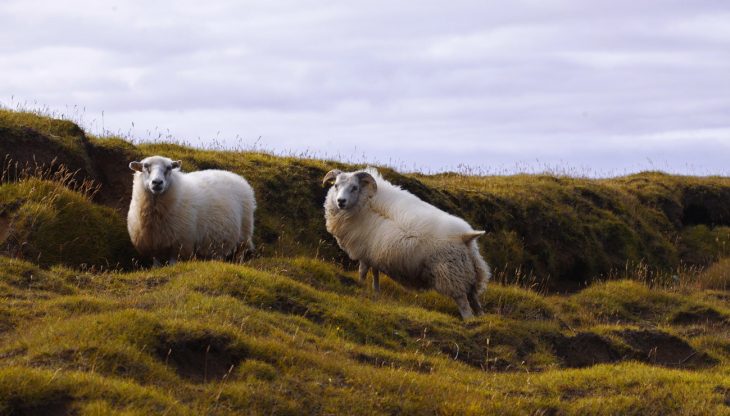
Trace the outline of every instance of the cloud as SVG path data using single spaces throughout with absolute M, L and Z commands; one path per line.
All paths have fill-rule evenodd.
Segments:
M 230 147 L 239 145 L 242 137 L 278 151 L 310 151 L 395 161 L 432 170 L 446 169 L 460 163 L 509 166 L 533 160 L 549 160 L 577 166 L 601 166 L 609 170 L 640 169 L 649 160 L 667 161 L 669 170 L 688 173 L 687 166 L 700 166 L 712 172 L 727 172 L 730 96 L 726 75 L 730 69 L 730 8 L 720 1 L 628 1 L 526 0 L 511 2 L 458 0 L 447 4 L 433 0 L 413 4 L 381 1 L 329 2 L 321 0 L 170 2 L 128 1 L 113 3 L 76 0 L 61 3 L 38 0 L 5 0 L 0 7 L 0 104 L 13 105 L 10 100 L 36 102 L 61 111 L 75 104 L 87 108 L 87 121 L 98 129 L 101 111 L 105 113 L 104 128 L 145 139 L 163 134 L 194 142 L 214 139 Z

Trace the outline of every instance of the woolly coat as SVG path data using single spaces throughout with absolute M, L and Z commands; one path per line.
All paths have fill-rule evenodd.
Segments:
M 152 195 L 144 186 L 142 174 L 138 172 L 134 174 L 133 193 L 127 220 L 128 230 L 133 244 L 140 254 L 160 259 L 189 258 L 196 256 L 212 258 L 225 258 L 233 254 L 241 243 L 245 243 L 248 249 L 253 250 L 252 236 L 254 227 L 253 218 L 256 206 L 253 190 L 244 178 L 231 172 L 216 170 L 206 170 L 187 173 L 171 171 L 169 190 L 160 195 Z
M 490 277 L 489 268 L 480 255 L 475 239 L 484 233 L 475 230 L 462 219 L 449 214 L 421 200 L 409 192 L 385 180 L 374 168 L 364 170 L 374 177 L 378 189 L 370 199 L 362 195 L 356 207 L 346 210 L 337 209 L 334 187 L 330 188 L 325 203 L 326 228 L 336 239 L 341 248 L 354 260 L 359 260 L 381 271 L 405 286 L 417 289 L 435 288 L 439 292 L 456 298 L 473 291 L 479 293 L 484 290 Z

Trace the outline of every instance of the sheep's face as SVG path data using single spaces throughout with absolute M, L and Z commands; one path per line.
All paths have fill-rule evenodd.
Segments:
M 181 168 L 181 161 L 174 161 L 168 158 L 159 156 L 153 156 L 144 159 L 139 162 L 130 162 L 129 168 L 139 173 L 142 177 L 145 189 L 154 195 L 158 195 L 162 194 L 169 189 L 172 170 Z
M 333 199 L 333 201 L 337 207 L 342 210 L 348 210 L 359 204 L 363 200 L 372 196 L 377 189 L 376 181 L 370 174 L 365 172 L 345 173 L 337 171 L 332 171 L 325 176 L 324 184 L 333 184 L 333 189 L 330 190 L 328 197 Z

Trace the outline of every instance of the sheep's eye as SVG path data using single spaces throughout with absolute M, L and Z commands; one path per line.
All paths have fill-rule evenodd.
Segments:
M 143 167 L 146 171 L 149 171 L 150 169 L 150 165 L 146 164 L 144 164 Z
M 334 188 L 336 189 L 340 186 L 338 184 L 334 184 Z
M 357 186 L 353 186 L 352 190 L 355 191 L 359 190 L 358 189 L 358 187 Z
M 172 167 L 171 166 L 167 166 L 166 168 L 166 172 L 170 172 L 172 169 Z

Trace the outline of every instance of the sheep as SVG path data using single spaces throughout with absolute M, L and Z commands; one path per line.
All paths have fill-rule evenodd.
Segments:
M 244 178 L 231 172 L 219 170 L 208 170 L 185 173 L 180 172 L 181 163 L 162 156 L 152 156 L 139 161 L 130 162 L 129 167 L 134 173 L 132 196 L 127 218 L 128 231 L 133 245 L 142 256 L 152 257 L 155 267 L 164 262 L 174 264 L 178 258 L 187 259 L 201 257 L 218 259 L 233 258 L 241 259 L 245 251 L 253 251 L 254 212 L 256 205 L 253 189 Z
M 387 181 L 373 168 L 354 172 L 330 171 L 324 177 L 322 186 L 330 186 L 324 205 L 327 231 L 334 236 L 338 244 L 352 260 L 360 261 L 359 270 L 360 278 L 364 280 L 369 268 L 373 269 L 373 286 L 377 293 L 379 286 L 378 273 L 383 272 L 404 286 L 413 289 L 433 289 L 455 300 L 462 318 L 466 319 L 484 313 L 478 298 L 491 276 L 490 268 L 481 256 L 476 241 L 485 231 L 476 231 L 463 220 L 447 213 L 421 200 L 414 195 Z

